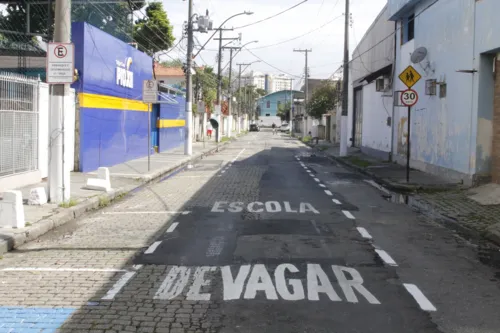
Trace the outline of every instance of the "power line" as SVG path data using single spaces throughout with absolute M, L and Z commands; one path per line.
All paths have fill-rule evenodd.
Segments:
M 308 1 L 309 0 L 303 0 L 303 1 L 285 10 L 273 15 L 258 21 L 252 23 L 237 27 L 233 28 L 234 29 L 239 29 L 254 25 L 268 20 L 278 16 L 287 12 L 291 10 Z
M 356 57 L 354 57 L 348 62 L 349 64 L 353 62 L 355 60 L 359 58 L 381 44 L 385 41 L 390 38 L 394 35 L 400 30 L 401 30 L 401 25 L 400 27 L 396 28 L 394 32 L 385 37 L 381 40 L 365 51 L 361 53 Z M 426 11 L 438 2 L 439 2 L 439 0 L 435 0 L 435 2 L 431 3 L 420 12 L 418 14 L 414 15 L 413 19 L 409 20 L 409 22 L 414 21 L 415 19 Z
M 343 17 L 343 15 L 339 15 L 331 20 L 316 28 L 301 35 L 292 38 L 287 40 L 272 44 L 258 47 L 250 48 L 253 50 L 266 48 L 275 46 L 283 44 L 303 37 L 323 28 L 336 20 L 342 17 Z
M 289 73 L 280 69 L 269 63 L 265 61 L 261 58 L 256 55 L 249 49 L 245 48 L 245 50 L 249 52 L 251 54 L 256 58 L 258 59 L 269 66 L 277 70 L 290 76 L 297 77 L 295 78 L 300 78 L 300 76 L 292 74 Z

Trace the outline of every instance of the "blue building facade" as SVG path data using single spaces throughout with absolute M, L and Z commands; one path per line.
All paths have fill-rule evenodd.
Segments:
M 296 91 L 284 90 L 282 91 L 278 91 L 267 95 L 260 98 L 257 102 L 257 104 L 260 108 L 260 112 L 259 116 L 263 118 L 266 117 L 276 117 L 278 112 L 279 105 L 285 105 L 290 102 L 293 94 L 304 94 L 300 91 Z
M 148 145 L 148 105 L 142 102 L 142 88 L 143 80 L 153 79 L 153 59 L 144 53 L 116 38 L 84 22 L 72 23 L 72 41 L 75 45 L 75 68 L 79 73 L 79 78 L 73 85 L 79 97 L 79 133 L 80 137 L 79 170 L 85 172 L 94 170 L 101 166 L 110 166 L 147 155 L 148 147 L 161 146 L 162 132 L 182 131 L 185 122 L 182 111 L 184 107 L 181 96 L 174 107 L 161 106 L 149 107 L 153 113 L 151 118 L 152 140 Z M 164 142 L 163 146 L 173 147 L 183 143 L 184 137 L 168 135 L 169 142 Z

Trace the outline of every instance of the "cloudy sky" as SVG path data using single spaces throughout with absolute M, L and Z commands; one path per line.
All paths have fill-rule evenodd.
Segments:
M 224 32 L 224 37 L 236 37 L 242 32 L 242 44 L 255 40 L 260 42 L 247 45 L 251 52 L 266 62 L 256 63 L 251 66 L 252 69 L 268 73 L 283 73 L 299 76 L 303 76 L 304 64 L 304 54 L 293 52 L 293 48 L 312 49 L 309 58 L 310 78 L 327 78 L 341 66 L 343 55 L 343 41 L 345 0 L 308 0 L 299 6 L 275 18 L 247 27 Z M 227 28 L 236 27 L 255 22 L 280 12 L 302 1 L 296 0 L 194 0 L 194 12 L 204 15 L 207 8 L 215 28 L 219 26 L 226 18 L 246 10 L 254 12 L 253 15 L 235 17 L 226 24 Z M 352 27 L 350 31 L 350 54 L 388 0 L 351 0 Z M 177 0 L 164 0 L 163 3 L 174 29 L 176 43 L 182 35 L 182 26 L 187 16 L 187 1 Z M 214 66 L 218 41 L 211 41 L 196 60 L 198 64 Z M 248 51 L 244 50 L 235 57 L 235 62 L 251 62 L 259 60 Z M 183 50 L 177 48 L 168 53 L 172 58 L 186 57 Z M 203 45 L 211 34 L 194 33 Z M 229 51 L 225 52 L 223 67 L 229 58 Z M 185 49 L 185 40 L 180 46 Z M 168 56 L 162 56 L 166 61 Z

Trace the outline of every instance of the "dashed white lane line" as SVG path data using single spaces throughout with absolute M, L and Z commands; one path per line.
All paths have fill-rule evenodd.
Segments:
M 308 174 L 309 173 L 313 172 L 311 170 L 307 170 Z
M 309 174 L 310 176 L 314 178 L 316 176 L 313 174 Z
M 114 299 L 114 298 L 126 284 L 136 273 L 137 272 L 127 272 L 119 279 L 107 293 L 107 294 L 100 299 L 105 300 L 110 300 Z
M 104 212 L 101 214 L 105 215 L 109 215 L 134 214 L 179 214 L 186 215 L 190 213 L 190 211 L 124 211 L 120 212 Z
M 355 219 L 355 218 L 349 211 L 343 210 L 342 209 L 343 214 L 348 218 L 351 219 Z
M 427 311 L 437 311 L 437 310 L 434 306 L 426 297 L 416 285 L 412 284 L 403 284 L 404 286 L 417 302 L 422 310 Z
M 366 229 L 362 227 L 357 227 L 357 229 L 361 236 L 366 239 L 372 239 L 372 237 Z
M 324 191 L 327 195 L 332 196 L 333 195 L 331 191 L 327 190 Z
M 332 199 L 333 202 L 338 205 L 341 205 L 341 202 L 340 201 L 336 199 Z
M 320 187 L 325 188 L 327 187 L 323 184 L 319 184 Z
M 321 181 L 317 178 L 315 178 L 313 179 L 317 182 L 319 182 Z
M 246 149 L 247 148 L 243 148 L 232 161 L 233 162 L 235 162 Z
M 161 243 L 161 241 L 156 241 L 158 242 L 155 242 L 143 253 L 148 254 L 152 254 L 158 247 Z
M 391 266 L 398 266 L 396 262 L 393 259 L 386 251 L 378 249 L 375 249 L 375 251 L 383 261 L 387 264 Z
M 170 233 L 173 232 L 179 223 L 178 222 L 174 222 L 174 224 L 173 222 L 167 230 L 166 233 Z

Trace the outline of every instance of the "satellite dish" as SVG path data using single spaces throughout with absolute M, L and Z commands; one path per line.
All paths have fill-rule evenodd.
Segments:
M 424 47 L 419 47 L 412 53 L 411 58 L 411 62 L 415 64 L 419 63 L 423 60 L 424 60 L 427 55 L 427 49 Z

